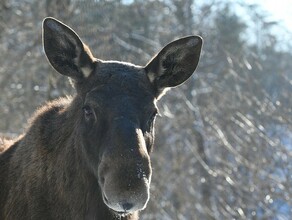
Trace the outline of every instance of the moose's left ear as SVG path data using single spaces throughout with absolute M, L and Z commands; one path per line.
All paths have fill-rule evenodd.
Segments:
M 68 76 L 78 81 L 83 79 L 89 76 L 93 70 L 94 66 L 94 59 L 88 47 L 83 43 L 79 37 L 71 28 L 59 21 L 53 18 L 49 17 L 44 19 L 43 24 L 43 39 L 44 49 L 47 57 L 52 66 L 60 73 L 64 75 Z
M 154 86 L 157 91 L 156 97 L 162 94 L 163 90 L 166 88 L 174 87 L 179 85 L 186 81 L 194 72 L 198 64 L 200 56 L 203 41 L 201 37 L 197 36 L 189 36 L 174 41 L 165 46 L 145 67 L 146 72 L 150 81 Z

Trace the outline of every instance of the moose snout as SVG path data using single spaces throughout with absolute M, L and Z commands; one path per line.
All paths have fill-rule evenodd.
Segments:
M 111 209 L 119 213 L 130 213 L 135 211 L 144 209 L 149 199 L 150 194 L 149 192 L 150 188 L 151 174 L 150 164 L 144 165 L 140 162 L 135 163 L 137 166 L 131 166 L 131 163 L 124 166 L 120 164 L 120 166 L 112 160 L 112 164 L 117 166 L 107 167 L 103 172 L 101 168 L 100 177 L 100 181 L 99 181 L 103 197 L 104 203 Z

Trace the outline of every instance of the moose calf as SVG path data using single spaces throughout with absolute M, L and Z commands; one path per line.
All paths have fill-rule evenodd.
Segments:
M 43 42 L 46 55 L 51 65 L 61 74 L 68 76 L 77 92 L 72 98 L 61 98 L 46 104 L 35 113 L 27 132 L 17 139 L 9 146 L 1 147 L 2 151 L 0 155 L 0 220 L 8 220 L 33 219 L 37 220 L 52 219 L 97 219 L 101 220 L 114 219 L 125 219 L 129 220 L 138 219 L 138 212 L 144 209 L 149 199 L 149 191 L 152 173 L 150 155 L 153 147 L 154 133 L 154 122 L 158 111 L 156 103 L 163 94 L 166 89 L 178 86 L 188 79 L 194 72 L 198 64 L 203 40 L 198 36 L 189 36 L 174 41 L 165 46 L 146 66 L 139 66 L 124 62 L 114 61 L 105 61 L 94 57 L 89 49 L 72 29 L 54 18 L 46 18 L 43 22 Z

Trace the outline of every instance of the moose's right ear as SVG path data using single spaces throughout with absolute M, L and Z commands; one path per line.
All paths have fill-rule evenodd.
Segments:
M 75 80 L 79 80 L 88 77 L 94 69 L 94 59 L 89 49 L 81 40 L 78 36 L 71 28 L 59 21 L 53 18 L 49 17 L 44 19 L 43 24 L 43 43 L 45 52 L 48 59 L 51 64 L 58 72 L 62 74 L 70 77 Z

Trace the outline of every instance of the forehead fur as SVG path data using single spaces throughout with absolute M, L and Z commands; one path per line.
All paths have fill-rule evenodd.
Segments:
M 154 90 L 148 78 L 144 69 L 140 66 L 135 65 L 128 63 L 116 61 L 102 61 L 98 63 L 94 73 L 89 81 L 91 85 L 87 88 L 91 90 L 100 87 L 106 87 L 112 94 L 117 93 L 130 93 L 134 94 L 141 93 L 149 95 L 154 96 Z

